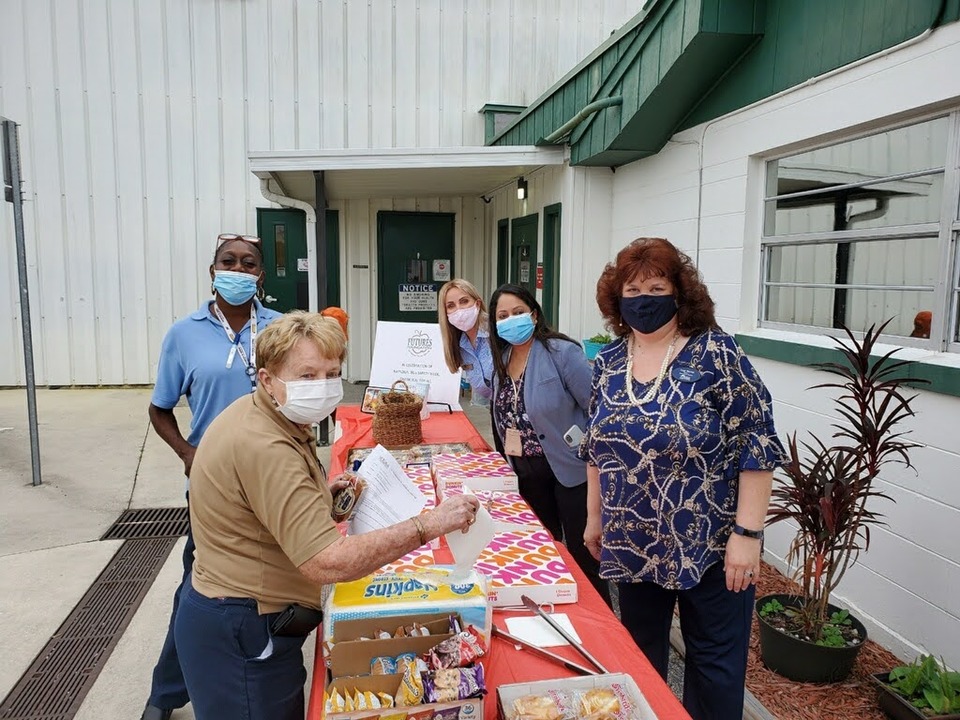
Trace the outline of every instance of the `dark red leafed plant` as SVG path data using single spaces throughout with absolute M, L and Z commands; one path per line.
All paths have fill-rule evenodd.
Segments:
M 835 381 L 813 386 L 839 390 L 834 406 L 842 421 L 833 424 L 832 444 L 826 444 L 811 433 L 811 440 L 798 446 L 796 433 L 789 439 L 789 462 L 781 471 L 772 493 L 768 524 L 790 520 L 799 526 L 786 560 L 797 568 L 796 577 L 803 592 L 803 607 L 794 615 L 800 630 L 813 641 L 819 640 L 829 619 L 828 604 L 830 596 L 859 555 L 869 547 L 871 525 L 883 524 L 882 515 L 867 507 L 872 498 L 891 499 L 873 486 L 883 466 L 894 461 L 910 467 L 909 451 L 917 445 L 904 438 L 908 434 L 900 430 L 902 421 L 914 414 L 911 405 L 916 396 L 903 394 L 906 385 L 927 382 L 907 375 L 908 362 L 893 359 L 896 349 L 876 359 L 870 356 L 889 320 L 878 326 L 871 326 L 860 341 L 845 327 L 846 339 L 834 338 L 844 362 L 818 364 L 814 367 L 838 377 Z

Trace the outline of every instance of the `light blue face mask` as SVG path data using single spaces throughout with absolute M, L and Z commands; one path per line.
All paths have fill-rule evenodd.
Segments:
M 496 327 L 498 336 L 513 345 L 519 345 L 528 341 L 533 334 L 535 329 L 535 324 L 532 318 L 532 313 L 525 313 L 527 314 L 516 315 L 497 321 Z
M 217 270 L 214 277 L 213 286 L 218 295 L 231 305 L 238 306 L 247 302 L 256 294 L 258 277 L 249 273 Z

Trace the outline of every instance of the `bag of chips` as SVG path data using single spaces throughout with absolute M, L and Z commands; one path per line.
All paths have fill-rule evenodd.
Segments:
M 453 702 L 466 699 L 482 697 L 486 693 L 482 664 L 471 668 L 457 668 L 439 669 L 426 673 L 423 678 L 426 702 L 431 703 Z

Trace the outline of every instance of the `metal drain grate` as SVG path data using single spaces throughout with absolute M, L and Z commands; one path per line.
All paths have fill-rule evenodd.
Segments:
M 101 540 L 116 539 L 141 539 L 176 538 L 187 534 L 189 519 L 188 509 L 184 507 L 166 508 L 133 509 L 124 511 L 120 516 L 101 538 Z
M 0 706 L 0 720 L 70 720 L 75 715 L 176 542 L 175 538 L 129 540 L 124 543 L 8 695 Z

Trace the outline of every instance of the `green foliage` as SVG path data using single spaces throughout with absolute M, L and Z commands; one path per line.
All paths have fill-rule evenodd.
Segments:
M 931 656 L 922 655 L 909 665 L 897 667 L 890 671 L 888 678 L 888 685 L 917 708 L 928 713 L 941 714 L 960 712 L 960 673 L 947 670 L 944 664 Z
M 827 443 L 812 434 L 810 442 L 799 444 L 795 433 L 789 440 L 789 461 L 782 470 L 772 493 L 768 524 L 787 520 L 799 527 L 790 547 L 788 558 L 795 565 L 805 605 L 797 613 L 804 635 L 825 642 L 824 629 L 831 621 L 828 617 L 828 602 L 850 565 L 869 547 L 871 525 L 883 523 L 882 516 L 872 509 L 873 498 L 891 499 L 873 485 L 885 465 L 894 461 L 910 467 L 908 452 L 917 445 L 907 440 L 899 425 L 914 414 L 911 405 L 915 397 L 903 393 L 906 384 L 921 384 L 925 381 L 904 375 L 909 363 L 892 359 L 897 349 L 877 358 L 870 357 L 889 320 L 878 326 L 871 326 L 860 341 L 845 327 L 847 339 L 835 339 L 844 362 L 819 364 L 815 367 L 839 378 L 835 381 L 815 386 L 835 390 L 834 407 L 840 421 L 832 425 L 835 431 Z
M 590 342 L 602 344 L 606 344 L 610 343 L 612 339 L 610 335 L 605 333 L 599 333 L 588 339 Z
M 776 599 L 773 599 L 763 604 L 759 612 L 759 613 L 763 618 L 771 614 L 774 614 L 785 611 L 785 607 Z

